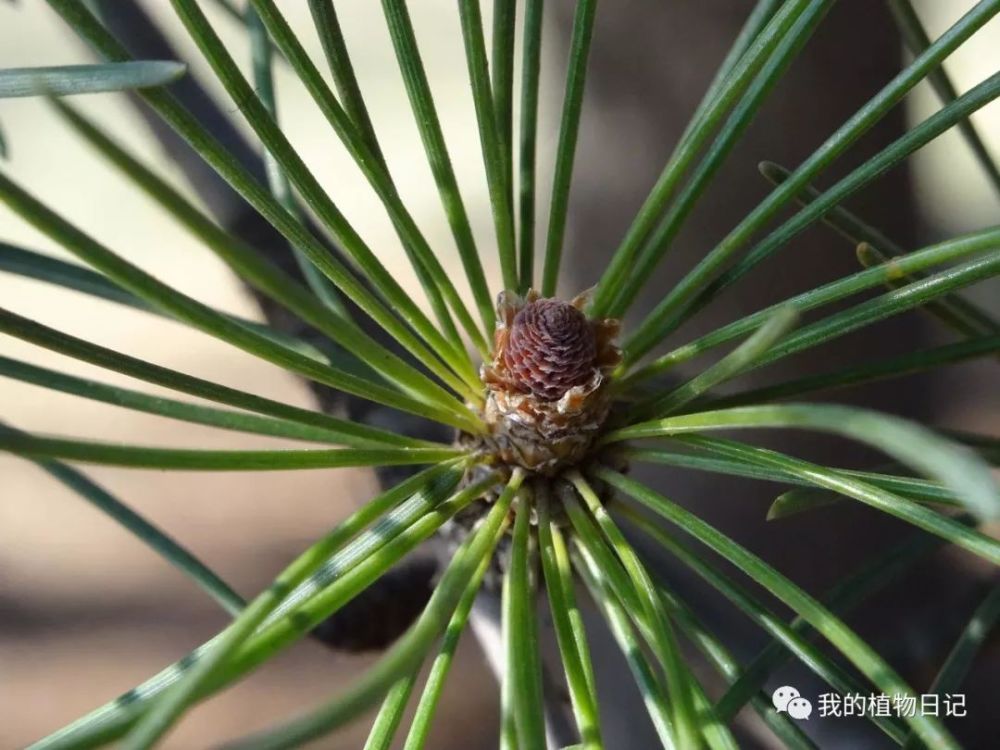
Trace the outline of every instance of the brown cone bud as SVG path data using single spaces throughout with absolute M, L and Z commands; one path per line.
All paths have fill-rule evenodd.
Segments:
M 530 301 L 514 317 L 503 358 L 513 384 L 521 391 L 547 401 L 556 401 L 572 387 L 587 382 L 593 374 L 597 349 L 593 330 L 585 315 L 570 303 L 561 300 L 547 298 Z
M 541 297 L 531 290 L 523 296 L 503 291 L 498 298 L 494 356 L 480 371 L 487 391 L 483 415 L 489 434 L 481 440 L 484 449 L 495 456 L 501 465 L 519 466 L 541 475 L 551 476 L 582 459 L 591 449 L 610 408 L 609 376 L 620 361 L 620 351 L 614 342 L 620 325 L 613 319 L 589 320 L 583 312 L 590 295 L 580 295 L 571 302 Z

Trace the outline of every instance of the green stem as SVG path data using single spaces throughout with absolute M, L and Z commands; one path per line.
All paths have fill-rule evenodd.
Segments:
M 728 73 L 718 83 L 717 91 L 704 107 L 699 108 L 629 228 L 599 282 L 591 310 L 592 315 L 599 317 L 609 314 L 617 297 L 625 292 L 624 288 L 643 244 L 659 222 L 671 197 L 700 150 L 728 110 L 733 107 L 780 41 L 787 36 L 792 25 L 802 14 L 810 0 L 791 0 L 782 5 L 759 32 Z
M 338 553 L 284 599 L 281 605 L 219 671 L 198 694 L 198 700 L 218 691 L 255 668 L 304 635 L 363 590 L 399 560 L 427 539 L 459 511 L 478 498 L 499 480 L 494 476 L 470 486 L 444 500 L 460 478 L 460 472 L 449 475 L 425 492 L 419 492 Z M 34 750 L 49 750 L 99 746 L 119 738 L 135 724 L 161 694 L 184 675 L 218 643 L 217 635 L 183 659 L 120 697 L 36 744 Z
M 219 403 L 225 404 L 279 419 L 361 439 L 403 445 L 403 437 L 375 428 L 336 418 L 327 414 L 293 406 L 172 370 L 71 336 L 0 308 L 0 332 L 10 335 L 64 355 L 144 381 Z
M 916 423 L 891 415 L 858 408 L 823 404 L 775 404 L 741 407 L 676 416 L 648 422 L 614 431 L 604 438 L 606 443 L 639 438 L 674 436 L 706 431 L 753 428 L 784 428 L 814 430 L 839 435 L 883 451 L 897 460 L 941 481 L 976 515 L 985 519 L 995 518 L 1000 508 L 1000 492 L 986 465 L 969 452 Z
M 513 93 L 515 32 L 517 9 L 517 0 L 493 0 L 490 70 L 492 75 L 491 84 L 500 148 L 503 160 L 504 180 L 507 190 L 507 205 L 509 210 L 513 211 Z M 513 227 L 513 212 L 510 220 Z
M 705 193 L 729 154 L 753 120 L 766 98 L 809 39 L 833 4 L 832 0 L 811 0 L 808 4 L 794 11 L 794 24 L 780 37 L 773 51 L 765 54 L 766 62 L 740 97 L 705 156 L 655 229 L 645 241 L 641 254 L 625 267 L 628 274 L 628 281 L 620 281 L 621 289 L 607 313 L 614 317 L 622 317 L 664 256 L 699 200 Z M 785 6 L 775 17 L 775 24 L 781 23 L 790 6 Z M 759 35 L 762 44 L 772 31 L 770 26 Z M 703 125 L 697 136 L 704 137 L 712 131 Z M 731 82 L 737 83 L 739 70 Z M 749 62 L 759 62 L 754 57 Z
M 173 289 L 111 251 L 52 211 L 5 176 L 0 173 L 0 199 L 36 228 L 131 292 L 195 327 L 255 355 L 317 381 L 358 396 L 446 423 L 467 423 L 476 421 L 472 414 L 441 388 L 388 352 L 373 357 L 395 381 L 427 399 L 420 400 L 353 375 L 331 365 L 325 365 L 282 346 L 220 315 L 205 305 Z M 362 341 L 355 342 L 357 346 L 370 349 L 377 345 L 361 336 Z M 341 325 L 342 334 L 349 330 Z M 341 338 L 343 343 L 353 339 Z
M 376 179 L 388 181 L 389 191 L 395 190 L 362 94 L 359 87 L 332 0 L 310 0 L 310 11 L 340 98 L 339 104 L 307 57 L 299 55 L 292 63 L 301 80 L 308 81 L 312 94 L 335 129 L 339 127 L 347 131 L 352 125 L 357 132 L 350 144 L 367 148 L 367 154 L 352 154 L 363 170 L 368 158 L 380 168 L 383 174 Z M 458 341 L 460 337 L 435 279 L 425 263 L 410 256 L 414 270 L 429 299 L 432 308 L 446 337 L 452 341 Z M 279 15 L 277 23 L 283 25 Z M 272 12 L 278 13 L 276 6 Z
M 617 383 L 617 389 L 623 392 L 642 381 L 692 359 L 715 347 L 752 331 L 783 306 L 792 306 L 801 313 L 839 300 L 861 291 L 877 286 L 900 274 L 912 273 L 980 253 L 986 250 L 1000 248 L 1000 227 L 993 227 L 972 234 L 952 239 L 893 259 L 890 263 L 858 272 L 783 301 L 721 327 L 658 358 L 649 364 L 633 372 Z
M 345 444 L 357 447 L 376 447 L 381 446 L 418 447 L 419 443 L 413 439 L 342 420 L 345 430 L 333 430 L 260 415 L 224 410 L 148 394 L 66 374 L 13 359 L 0 356 L 0 375 L 54 390 L 138 411 L 197 424 L 208 425 L 228 430 L 328 444 Z
M 766 468 L 757 463 L 731 458 L 724 459 L 713 456 L 712 452 L 700 451 L 697 447 L 687 444 L 686 448 L 695 450 L 693 454 L 670 451 L 660 447 L 654 449 L 626 448 L 622 453 L 628 459 L 675 467 L 730 475 L 766 481 L 798 485 L 803 488 L 815 488 L 812 483 L 798 476 L 772 468 Z M 959 507 L 961 504 L 955 494 L 937 483 L 901 476 L 837 468 L 837 472 L 922 503 Z M 769 513 L 769 521 L 773 516 Z
M 674 620 L 687 637 L 701 652 L 728 684 L 735 683 L 741 672 L 740 664 L 721 641 L 702 624 L 688 605 L 674 593 L 660 587 L 659 593 Z M 817 750 L 813 742 L 788 716 L 777 712 L 772 703 L 771 697 L 761 690 L 749 700 L 753 709 L 789 750 Z M 626 507 L 618 507 L 621 512 L 632 520 L 633 510 Z M 718 723 L 725 724 L 713 707 Z
M 897 24 L 904 42 L 914 56 L 919 56 L 931 45 L 931 41 L 910 0 L 887 0 L 888 5 Z M 1000 170 L 971 120 L 966 119 L 959 122 L 957 126 L 987 178 L 996 190 L 1000 193 Z M 928 81 L 943 104 L 947 104 L 959 97 L 957 91 L 943 66 L 928 74 Z
M 405 0 L 383 0 L 382 5 L 414 116 L 452 233 L 481 317 L 487 332 L 491 333 L 495 325 L 495 311 L 482 264 L 472 231 L 470 220 L 458 186 L 457 180 L 421 57 Z
M 651 398 L 636 405 L 628 413 L 627 421 L 635 421 L 643 416 L 648 417 L 654 415 L 664 416 L 681 408 L 715 386 L 737 377 L 763 357 L 798 321 L 798 313 L 792 306 L 779 309 L 763 323 L 758 330 L 737 348 L 698 375 L 663 395 Z
M 752 365 L 762 367 L 783 358 L 838 338 L 875 322 L 928 303 L 959 289 L 996 276 L 1000 269 L 1000 251 L 995 251 L 982 257 L 948 269 L 898 288 L 802 328 L 783 339 Z
M 363 750 L 389 750 L 402 719 L 410 697 L 415 686 L 420 668 L 420 663 L 414 671 L 398 679 L 387 692 L 370 731 Z
M 700 745 L 698 729 L 700 722 L 694 711 L 691 683 L 693 679 L 682 657 L 670 620 L 663 608 L 663 603 L 652 580 L 631 544 L 627 541 L 588 482 L 575 470 L 566 477 L 574 486 L 603 534 L 606 542 L 616 553 L 629 578 L 647 622 L 651 627 L 653 652 L 665 670 L 678 748 L 696 748 Z M 579 509 L 579 500 L 567 494 L 563 500 L 572 519 Z
M 348 117 L 354 124 L 374 157 L 385 166 L 385 160 L 377 139 L 371 118 L 357 79 L 333 0 L 309 0 L 309 7 L 315 29 L 321 43 L 326 61 L 344 109 Z
M 668 701 L 639 640 L 630 624 L 627 610 L 615 595 L 602 567 L 576 536 L 573 560 L 575 569 L 590 593 L 593 600 L 600 610 L 621 652 L 625 657 L 648 714 L 663 748 L 667 750 L 676 750 Z
M 135 727 L 123 744 L 133 750 L 150 746 L 165 734 L 193 701 L 196 694 L 214 673 L 254 632 L 279 606 L 288 594 L 314 574 L 339 550 L 361 530 L 417 492 L 423 491 L 448 471 L 449 467 L 440 465 L 417 474 L 370 501 L 300 555 L 261 593 L 257 596 L 215 640 L 212 647 L 155 705 Z
M 457 457 L 461 452 L 454 449 L 404 448 L 354 448 L 287 450 L 210 450 L 155 448 L 142 446 L 109 444 L 91 441 L 0 434 L 0 450 L 35 459 L 56 459 L 112 466 L 181 470 L 234 471 L 259 471 L 292 470 L 362 466 L 429 464 Z
M 169 315 L 114 283 L 104 276 L 85 267 L 0 241 L 0 270 L 58 286 L 149 313 L 170 319 Z M 321 361 L 330 361 L 328 357 L 313 345 L 256 321 L 215 310 L 231 320 L 254 330 L 275 342 Z
M 964 677 L 974 664 L 978 652 L 1000 619 L 1000 586 L 995 585 L 977 608 L 937 674 L 927 692 L 931 694 L 945 695 L 959 688 Z M 918 750 L 921 742 L 912 732 L 903 745 L 903 750 Z
M 78 470 L 57 461 L 43 460 L 35 462 L 41 469 L 83 498 L 124 528 L 143 543 L 192 580 L 207 593 L 230 615 L 235 615 L 244 607 L 244 600 L 222 579 L 187 549 Z M 0 437 L 6 434 L 23 435 L 20 431 L 0 422 Z
M 538 497 L 538 536 L 546 590 L 559 648 L 581 741 L 585 747 L 602 747 L 597 699 L 588 676 L 592 671 L 586 637 L 573 589 L 574 584 L 562 532 L 551 520 L 550 499 L 547 493 Z
M 305 201 L 355 261 L 367 279 L 412 328 L 404 324 L 342 264 L 257 181 L 201 124 L 170 95 L 157 89 L 142 90 L 141 97 L 253 207 L 294 246 L 301 247 L 315 265 L 347 296 L 420 361 L 435 369 L 434 357 L 414 331 L 432 344 L 438 354 L 444 356 L 452 348 L 393 277 L 381 264 L 334 205 L 270 117 L 239 71 L 235 70 L 235 82 L 243 83 L 241 105 L 252 118 L 267 149 L 273 153 Z M 50 6 L 104 58 L 114 60 L 126 60 L 130 57 L 124 48 L 77 0 L 47 0 Z
M 565 234 L 569 201 L 586 78 L 588 60 L 597 8 L 597 0 L 578 0 L 576 9 L 570 46 L 567 76 L 563 103 L 552 190 L 542 283 L 542 295 L 548 297 L 554 296 L 556 292 Z
M 622 512 L 645 533 L 720 593 L 752 621 L 782 644 L 806 666 L 828 685 L 841 695 L 863 693 L 866 687 L 846 670 L 793 630 L 781 619 L 743 588 L 665 533 L 660 528 L 629 508 L 623 508 Z M 872 721 L 889 737 L 897 742 L 906 736 L 906 731 L 898 720 L 888 720 L 872 717 Z
M 414 719 L 403 750 L 421 750 L 425 745 L 436 707 L 440 699 L 461 635 L 464 630 L 483 579 L 490 566 L 490 557 L 485 557 L 457 607 L 446 629 L 438 654 L 433 662 L 421 697 L 415 710 Z
M 794 172 L 787 182 L 774 191 L 751 212 L 676 285 L 626 342 L 627 361 L 634 362 L 722 290 L 846 197 L 962 119 L 1000 94 L 1000 73 L 993 76 L 910 131 L 842 180 L 825 194 L 826 199 L 813 204 L 772 232 L 738 263 L 709 284 L 718 271 L 774 216 L 801 190 L 878 121 L 933 69 L 1000 10 L 1000 0 L 982 0 L 844 124 Z
M 759 558 L 697 517 L 661 495 L 611 470 L 598 467 L 594 473 L 693 536 L 753 579 L 798 613 L 815 628 L 866 677 L 882 692 L 889 695 L 913 695 L 913 691 L 872 648 L 823 605 Z M 956 750 L 960 747 L 936 717 L 917 715 L 906 719 L 908 724 L 929 747 Z
M 533 288 L 535 269 L 536 195 L 536 175 L 537 129 L 542 38 L 542 23 L 544 12 L 544 0 L 526 0 L 524 19 L 520 113 L 519 134 L 520 138 L 518 202 L 520 224 L 518 241 L 520 256 L 519 278 L 521 293 Z
M 918 533 L 880 553 L 824 593 L 822 600 L 829 609 L 844 615 L 885 587 L 941 546 L 941 540 L 931 535 Z M 780 644 L 773 640 L 751 660 L 741 674 L 716 704 L 717 714 L 725 721 L 731 720 L 748 700 L 764 685 L 771 673 L 780 667 L 792 655 Z M 801 616 L 790 621 L 790 626 L 795 632 L 809 636 L 809 625 Z
M 50 96 L 67 96 L 90 93 L 123 91 L 163 86 L 173 82 L 185 75 L 187 66 L 177 61 L 130 61 L 106 64 L 55 66 L 20 68 L 6 68 L 0 71 L 0 99 L 19 97 Z
M 389 175 L 370 151 L 273 2 L 266 0 L 252 0 L 254 7 L 276 43 L 285 55 L 325 117 L 337 133 L 384 204 L 411 262 L 422 282 L 426 281 L 425 290 L 436 310 L 443 311 L 441 296 L 447 297 L 463 320 L 471 320 L 455 290 L 411 216 L 406 210 Z M 316 213 L 334 233 L 348 225 L 264 107 L 194 0 L 170 0 L 175 11 L 232 98 L 237 102 L 252 128 L 308 202 L 319 201 L 323 205 Z M 450 337 L 417 320 L 420 332 L 436 351 L 470 387 L 477 382 L 472 363 L 456 335 Z M 400 288 L 370 250 L 358 240 L 358 261 L 363 254 L 366 275 L 373 282 L 387 282 L 387 288 Z M 450 334 L 449 316 L 441 323 Z M 478 333 L 473 322 L 470 335 Z M 338 239 L 347 247 L 348 243 L 338 234 Z M 414 307 L 412 300 L 407 300 L 407 307 Z
M 896 258 L 907 256 L 907 251 L 897 243 L 887 237 L 884 233 L 841 205 L 838 205 L 823 215 L 821 221 L 856 246 L 859 259 L 866 268 L 885 261 L 883 254 Z M 968 333 L 970 329 L 980 332 L 1000 332 L 1000 325 L 989 313 L 970 301 L 956 295 L 944 299 L 938 305 L 949 310 L 952 315 L 962 320 L 968 328 L 963 329 L 962 333 Z M 763 176 L 775 185 L 783 183 L 790 174 L 788 170 L 772 162 L 765 161 L 757 166 Z M 813 186 L 808 184 L 796 198 L 796 202 L 804 207 L 822 196 L 822 192 Z M 901 273 L 898 279 L 924 278 L 920 271 Z M 859 246 L 867 243 L 869 257 L 867 261 Z
M 817 486 L 857 500 L 944 539 L 984 559 L 993 565 L 1000 566 L 1000 542 L 975 529 L 969 529 L 965 524 L 922 505 L 863 481 L 845 475 L 839 472 L 772 451 L 721 439 L 693 436 L 682 436 L 677 439 L 684 443 L 696 445 L 724 457 L 736 457 L 756 463 L 763 468 L 783 470 Z M 967 507 L 969 502 L 967 497 L 958 495 Z
M 248 5 L 245 12 L 245 25 L 250 42 L 252 70 L 255 90 L 259 99 L 274 120 L 278 119 L 272 67 L 272 62 L 275 49 L 257 13 Z M 318 298 L 347 322 L 350 322 L 335 286 L 319 270 L 300 247 L 292 246 L 293 255 L 309 287 Z M 305 217 L 294 195 L 287 177 L 272 154 L 266 149 L 262 155 L 270 191 L 275 198 L 300 224 L 304 222 Z
M 514 507 L 515 517 L 509 569 L 507 573 L 509 580 L 510 633 L 507 669 L 511 683 L 512 705 L 518 750 L 545 750 L 546 746 L 541 677 L 541 669 L 536 618 L 536 593 L 532 578 L 534 566 L 529 544 L 531 507 L 523 494 Z
M 513 218 L 510 202 L 511 189 L 507 181 L 508 161 L 504 159 L 503 147 L 498 125 L 497 112 L 492 89 L 484 39 L 480 0 L 458 0 L 462 34 L 477 120 L 496 234 L 499 258 L 504 288 L 512 291 L 518 288 L 517 268 Z
M 898 356 L 818 375 L 808 376 L 699 403 L 699 409 L 714 409 L 762 403 L 828 390 L 844 388 L 901 377 L 1000 353 L 1000 336 L 984 336 L 952 344 L 919 350 Z
M 522 472 L 516 471 L 484 522 L 455 555 L 419 619 L 376 664 L 369 668 L 354 686 L 312 712 L 279 728 L 232 744 L 233 750 L 275 750 L 292 747 L 326 734 L 371 706 L 384 695 L 390 686 L 417 666 L 449 622 L 480 567 L 489 559 L 507 524 L 507 515 L 514 495 L 523 480 Z

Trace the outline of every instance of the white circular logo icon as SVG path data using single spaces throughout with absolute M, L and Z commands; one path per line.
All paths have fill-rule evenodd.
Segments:
M 787 709 L 788 715 L 797 720 L 807 720 L 812 712 L 812 704 L 806 699 L 800 697 L 795 698 L 788 702 Z
M 796 688 L 789 686 L 783 686 L 776 689 L 772 695 L 772 702 L 775 708 L 779 712 L 787 712 L 789 716 L 797 720 L 807 720 L 812 712 L 812 706 L 810 701 L 801 697 L 799 692 Z
M 772 696 L 772 701 L 774 706 L 778 712 L 786 711 L 788 706 L 789 702 L 796 698 L 800 698 L 800 693 L 796 688 L 789 686 L 782 686 L 775 690 Z

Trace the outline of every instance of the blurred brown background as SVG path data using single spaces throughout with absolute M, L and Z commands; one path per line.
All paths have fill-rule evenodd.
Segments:
M 121 529 L 27 463 L 0 455 L 0 747 L 20 747 L 139 682 L 217 631 L 225 619 L 200 592 Z M 566 295 L 590 283 L 665 160 L 690 110 L 750 4 L 733 0 L 712 0 L 698 4 L 616 0 L 601 7 L 571 210 Z M 249 596 L 307 544 L 373 492 L 374 482 L 365 471 L 234 474 L 164 473 L 88 468 L 87 473 L 184 543 Z M 230 311 L 255 316 L 253 303 L 225 269 L 66 131 L 38 100 L 0 102 L 0 119 L 14 158 L 5 166 L 13 177 L 94 236 L 185 292 Z M 786 88 L 780 87 L 720 179 L 720 191 L 683 240 L 683 264 L 666 268 L 643 304 L 655 303 L 655 293 L 732 224 L 724 213 L 733 194 L 752 205 L 767 189 L 752 167 L 759 157 L 795 162 L 822 140 L 836 122 L 866 100 L 903 56 L 881 13 L 872 8 L 874 49 L 843 33 L 874 4 L 844 2 L 804 52 L 805 62 Z M 311 403 L 306 389 L 291 376 L 227 346 L 168 322 L 34 283 L 0 275 L 0 302 L 57 328 L 174 368 L 301 405 Z M 431 241 L 460 273 L 377 4 L 340 2 L 338 8 L 381 143 L 405 200 Z M 303 644 L 194 713 L 167 742 L 173 748 L 198 748 L 271 723 L 331 694 L 368 662 Z M 866 216 L 886 216 L 914 239 L 930 239 L 996 222 L 998 204 L 956 134 L 948 134 L 918 155 L 908 181 L 905 171 L 865 196 Z M 495 279 L 488 202 L 454 4 L 443 0 L 410 3 L 430 78 L 483 257 Z M 0 413 L 14 425 L 44 432 L 146 444 L 232 448 L 276 445 L 275 441 L 170 422 L 0 380 Z M 277 66 L 282 124 L 337 203 L 407 287 L 417 290 L 392 228 L 374 196 L 287 67 Z M 466 637 L 436 725 L 435 748 L 479 748 L 493 745 L 497 708 L 494 682 L 470 638 Z M 41 0 L 30 1 L 0 5 L 0 67 L 82 62 L 88 54 Z M 554 1 L 547 17 L 543 67 L 540 201 L 547 195 L 572 3 Z M 935 394 L 949 393 L 943 422 L 986 431 L 997 425 L 995 382 L 986 369 L 963 366 L 933 386 Z M 178 175 L 120 96 L 78 97 L 75 102 L 170 177 Z M 963 91 L 998 66 L 996 21 L 949 61 L 949 69 Z M 129 380 L 5 338 L 3 353 L 117 383 Z M 226 102 L 165 2 L 146 0 L 202 81 Z M 1 238 L 61 256 L 62 252 L 0 207 Z M 924 1 L 919 7 L 934 36 L 973 3 Z M 792 94 L 818 88 L 821 82 L 844 82 L 805 118 Z M 811 280 L 770 267 L 766 297 L 802 288 Z M 716 489 L 705 510 L 738 528 L 748 520 Z M 233 23 L 212 11 L 216 27 L 240 61 L 248 58 L 245 40 Z M 906 117 L 924 117 L 937 106 L 923 86 L 907 101 Z M 976 115 L 982 133 L 1000 134 L 1000 109 L 995 104 Z M 325 747 L 360 747 L 368 726 L 363 721 Z M 296 28 L 308 29 L 308 10 L 304 1 L 281 4 Z M 749 299 L 736 298 L 716 313 L 724 321 L 756 308 Z M 848 56 L 860 70 L 848 75 L 830 68 Z M 836 245 L 843 258 L 836 271 L 850 270 L 850 247 Z M 614 708 L 623 729 L 636 706 Z M 700 500 L 710 485 L 693 482 L 689 491 Z M 815 567 L 842 568 L 833 553 Z M 747 502 L 743 512 L 759 521 L 760 506 Z M 306 32 L 307 47 L 320 60 L 319 44 Z M 830 266 L 816 264 L 815 277 L 830 278 Z M 787 528 L 770 527 L 774 539 L 787 539 Z M 857 50 L 872 50 L 870 70 Z

